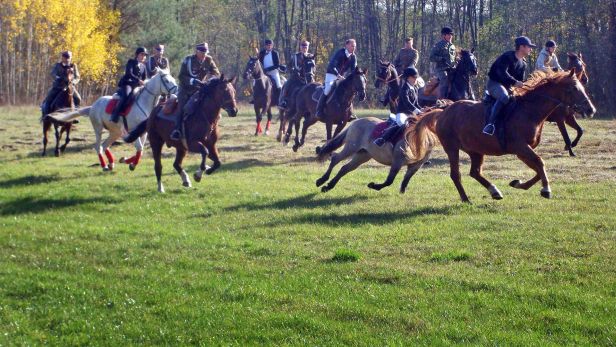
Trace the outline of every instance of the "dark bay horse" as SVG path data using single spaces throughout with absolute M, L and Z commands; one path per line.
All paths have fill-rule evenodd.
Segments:
M 366 76 L 367 71 L 357 67 L 344 78 L 338 81 L 328 96 L 328 101 L 325 106 L 322 119 L 315 116 L 317 103 L 313 95 L 320 84 L 314 83 L 308 85 L 299 90 L 297 96 L 297 110 L 293 122 L 290 121 L 285 138 L 285 144 L 288 142 L 292 132 L 292 125 L 295 125 L 296 132 L 295 141 L 293 148 L 295 152 L 304 144 L 305 138 L 308 128 L 318 121 L 325 123 L 326 127 L 326 137 L 328 141 L 332 138 L 332 131 L 333 125 L 337 125 L 333 136 L 339 134 L 348 122 L 352 113 L 353 103 L 353 98 L 357 95 L 360 101 L 366 100 Z M 301 141 L 298 134 L 299 124 L 299 119 L 304 118 Z
M 53 125 L 55 131 L 56 145 L 54 155 L 57 157 L 64 152 L 70 141 L 70 132 L 74 121 L 61 121 L 47 115 L 43 115 L 41 118 L 43 129 L 43 149 L 41 155 L 46 157 L 46 152 L 48 141 L 48 133 L 52 125 Z M 75 106 L 73 96 L 74 87 L 72 83 L 74 73 L 72 69 L 68 69 L 67 73 L 68 79 L 68 84 L 66 88 L 58 93 L 54 100 L 52 100 L 48 108 L 49 113 L 52 113 L 58 110 L 65 109 L 74 109 Z M 60 140 L 64 132 L 66 133 L 65 143 L 60 147 Z
M 173 166 L 181 177 L 185 187 L 191 187 L 191 183 L 187 173 L 182 167 L 182 162 L 187 152 L 200 153 L 202 159 L 199 168 L 193 176 L 198 183 L 201 179 L 203 172 L 210 174 L 220 167 L 220 162 L 216 143 L 219 136 L 218 125 L 221 109 L 225 110 L 230 117 L 235 117 L 238 111 L 236 105 L 234 84 L 236 79 L 225 80 L 224 74 L 218 78 L 212 79 L 202 87 L 200 91 L 191 97 L 187 106 L 194 110 L 185 123 L 187 133 L 185 141 L 174 141 L 169 137 L 175 125 L 176 115 L 166 116 L 160 114 L 162 109 L 161 105 L 155 109 L 147 120 L 143 122 L 125 138 L 125 142 L 133 142 L 147 130 L 155 163 L 154 167 L 158 185 L 158 192 L 165 192 L 161 179 L 162 170 L 161 155 L 163 144 L 176 147 L 176 156 Z M 215 163 L 208 169 L 205 164 L 207 156 Z
M 450 161 L 450 175 L 463 202 L 470 202 L 461 183 L 459 165 L 459 150 L 465 151 L 471 158 L 470 176 L 487 188 L 493 199 L 502 199 L 502 193 L 482 175 L 482 167 L 485 155 L 498 156 L 508 154 L 514 154 L 537 173 L 534 177 L 523 183 L 518 180 L 511 181 L 510 185 L 515 188 L 527 190 L 540 180 L 542 181 L 541 197 L 551 198 L 551 191 L 543 161 L 534 150 L 539 144 L 544 123 L 551 114 L 563 105 L 571 108 L 577 112 L 587 116 L 592 116 L 596 110 L 572 68 L 571 72 L 545 73 L 537 70 L 519 91 L 519 95 L 514 103 L 510 103 L 504 111 L 505 123 L 505 147 L 502 148 L 496 136 L 489 136 L 482 133 L 485 120 L 485 108 L 482 103 L 470 101 L 458 101 L 441 112 L 430 113 L 423 117 L 407 131 L 406 137 L 411 149 L 409 153 L 417 161 L 423 160 L 425 153 L 431 149 L 425 145 L 429 137 L 437 135 Z
M 572 149 L 577 146 L 577 145 L 583 134 L 584 130 L 578 123 L 576 119 L 576 114 L 572 109 L 563 106 L 547 118 L 547 121 L 556 123 L 565 143 L 565 151 L 568 151 L 570 156 L 576 156 Z M 582 59 L 582 54 L 568 53 L 568 70 L 575 69 L 576 74 L 582 85 L 586 86 L 588 82 L 588 76 L 586 70 L 586 65 Z M 571 141 L 565 125 L 568 125 L 576 130 L 577 134 L 573 142 Z
M 478 72 L 477 60 L 474 54 L 474 49 L 470 50 L 461 50 L 458 55 L 459 56 L 459 60 L 455 68 L 451 69 L 448 76 L 449 80 L 449 87 L 446 100 L 447 99 L 454 101 L 465 100 L 476 100 L 470 80 L 471 76 L 476 76 Z M 426 86 L 425 89 L 426 96 L 436 97 L 438 92 L 438 79 L 432 78 Z
M 386 86 L 387 90 L 387 97 L 385 101 L 389 107 L 391 113 L 396 113 L 397 109 L 398 99 L 400 91 L 400 83 L 398 73 L 394 65 L 388 61 L 379 60 L 376 71 L 375 82 L 375 88 L 378 89 L 383 86 Z
M 249 56 L 243 75 L 244 79 L 247 80 L 252 79 L 254 82 L 253 91 L 254 103 L 254 107 L 256 118 L 256 122 L 255 137 L 263 132 L 261 122 L 264 116 L 267 114 L 267 121 L 265 130 L 265 134 L 269 135 L 269 129 L 271 124 L 272 116 L 271 108 L 278 105 L 279 93 L 275 91 L 273 83 L 267 75 L 266 75 L 258 57 Z
M 297 101 L 296 97 L 299 90 L 303 87 L 314 82 L 314 72 L 316 65 L 316 55 L 310 55 L 305 57 L 302 63 L 302 66 L 299 67 L 301 71 L 295 71 L 290 77 L 283 87 L 283 89 L 287 89 L 287 104 L 285 109 L 280 109 L 279 113 L 280 123 L 279 131 L 277 137 L 277 139 L 280 143 L 290 119 L 294 119 L 295 114 L 297 111 L 296 104 L 297 106 Z

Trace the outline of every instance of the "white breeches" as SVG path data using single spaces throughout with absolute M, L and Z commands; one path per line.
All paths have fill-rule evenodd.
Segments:
M 278 69 L 277 69 L 275 70 L 274 70 L 267 72 L 267 76 L 268 75 L 273 79 L 276 86 L 276 88 L 280 89 L 282 86 Z
M 324 87 L 324 94 L 327 95 L 328 95 L 331 90 L 333 83 L 337 80 L 337 76 L 333 74 L 327 73 L 326 72 Z
M 397 122 L 395 123 L 400 126 L 405 125 L 406 121 L 406 120 L 408 117 L 405 113 L 401 113 L 393 114 L 393 113 L 389 115 L 390 120 Z

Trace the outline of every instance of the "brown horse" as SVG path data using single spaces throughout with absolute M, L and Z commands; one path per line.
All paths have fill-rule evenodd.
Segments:
M 297 95 L 299 90 L 303 87 L 314 82 L 314 75 L 316 55 L 309 55 L 304 58 L 301 66 L 299 67 L 300 71 L 292 71 L 291 76 L 282 88 L 287 91 L 287 104 L 284 109 L 280 108 L 279 112 L 280 124 L 276 140 L 281 142 L 290 119 L 293 119 L 297 110 Z
M 438 137 L 449 159 L 450 165 L 450 175 L 463 202 L 470 202 L 461 183 L 459 165 L 459 151 L 462 150 L 470 156 L 471 162 L 470 175 L 488 189 L 493 199 L 502 199 L 502 193 L 481 174 L 485 154 L 497 156 L 508 154 L 514 154 L 537 173 L 534 177 L 523 183 L 518 180 L 511 181 L 510 185 L 515 188 L 527 190 L 540 180 L 542 181 L 541 195 L 546 198 L 551 198 L 551 192 L 543 161 L 533 149 L 539 145 L 544 122 L 558 108 L 565 105 L 584 115 L 592 116 L 596 110 L 577 77 L 574 69 L 569 72 L 551 73 L 535 72 L 522 88 L 516 89 L 516 101 L 509 104 L 503 112 L 505 127 L 504 131 L 505 147 L 501 147 L 500 143 L 496 136 L 489 136 L 482 133 L 486 116 L 484 105 L 478 102 L 466 101 L 458 101 L 443 111 L 430 113 L 420 119 L 414 127 L 409 128 L 406 135 L 407 140 L 411 145 L 409 155 L 419 162 L 430 148 L 425 145 L 434 134 Z
M 357 95 L 362 102 L 366 97 L 366 75 L 367 71 L 357 67 L 344 78 L 337 81 L 331 91 L 323 111 L 323 117 L 318 119 L 315 115 L 318 102 L 312 96 L 321 84 L 313 83 L 308 85 L 299 90 L 297 96 L 297 111 L 293 119 L 289 123 L 284 143 L 288 143 L 292 132 L 292 126 L 295 125 L 296 132 L 295 141 L 293 148 L 295 152 L 304 144 L 305 138 L 308 128 L 318 121 L 325 123 L 326 127 L 326 137 L 328 141 L 332 138 L 332 128 L 335 123 L 337 126 L 333 135 L 334 136 L 338 135 L 347 124 L 352 113 L 353 105 L 353 98 Z M 299 138 L 299 121 L 304 118 L 301 141 Z
M 412 152 L 403 136 L 398 139 L 392 144 L 388 143 L 380 147 L 373 142 L 377 136 L 378 126 L 383 132 L 388 124 L 377 118 L 369 117 L 356 120 L 346 129 L 331 140 L 322 148 L 317 148 L 318 159 L 323 161 L 335 150 L 344 145 L 341 151 L 332 155 L 328 169 L 316 182 L 317 188 L 328 181 L 334 166 L 352 155 L 351 160 L 341 168 L 334 178 L 330 180 L 328 184 L 322 187 L 322 192 L 326 192 L 334 188 L 338 181 L 345 175 L 371 159 L 375 159 L 379 163 L 390 166 L 390 170 L 385 182 L 378 184 L 373 182 L 369 183 L 368 187 L 377 191 L 392 184 L 399 171 L 406 165 L 407 169 L 400 187 L 400 193 L 404 193 L 411 178 L 429 158 L 435 139 L 426 136 L 423 146 L 423 157 L 419 160 L 412 160 L 407 153 Z M 440 113 L 442 109 L 436 109 L 430 112 Z M 414 118 L 409 118 L 408 123 L 414 122 Z
M 565 150 L 568 151 L 570 156 L 576 156 L 572 149 L 577 146 L 577 145 L 583 134 L 584 130 L 577 122 L 575 113 L 572 109 L 562 106 L 559 110 L 548 117 L 547 121 L 556 123 L 565 143 Z M 568 69 L 571 70 L 575 68 L 576 74 L 582 85 L 586 86 L 588 82 L 588 76 L 586 70 L 586 64 L 583 62 L 581 53 L 577 54 L 572 53 L 568 53 Z M 565 124 L 575 129 L 577 132 L 576 139 L 572 142 L 568 134 Z
M 398 73 L 394 65 L 388 61 L 384 61 L 380 59 L 377 65 L 375 80 L 375 88 L 378 89 L 383 86 L 385 86 L 387 91 L 387 97 L 385 101 L 389 107 L 390 113 L 397 113 L 397 107 L 400 88 L 400 83 Z
M 254 80 L 253 92 L 254 102 L 254 107 L 256 118 L 256 122 L 255 137 L 263 132 L 261 122 L 265 114 L 267 114 L 267 121 L 265 131 L 265 135 L 269 135 L 269 129 L 271 124 L 272 116 L 271 108 L 278 105 L 279 94 L 275 89 L 271 80 L 265 73 L 258 57 L 249 56 L 249 60 L 247 63 L 243 76 L 245 80 L 252 79 Z
M 63 153 L 70 141 L 70 132 L 74 121 L 63 122 L 55 119 L 46 114 L 41 117 L 41 121 L 43 126 L 43 147 L 42 156 L 46 156 L 46 150 L 48 142 L 48 132 L 53 124 L 55 132 L 56 146 L 54 153 L 57 158 L 62 153 Z M 72 83 L 74 74 L 72 69 L 68 69 L 67 73 L 68 79 L 68 84 L 66 89 L 59 92 L 48 108 L 49 114 L 61 109 L 74 109 L 75 106 L 73 96 L 74 87 Z M 65 143 L 60 147 L 60 140 L 64 132 L 66 133 Z
M 162 148 L 165 143 L 176 148 L 176 156 L 173 166 L 181 177 L 185 187 L 191 187 L 190 179 L 182 167 L 182 162 L 187 152 L 200 153 L 202 158 L 200 166 L 193 176 L 198 183 L 201 179 L 203 172 L 210 174 L 220 167 L 220 162 L 216 143 L 219 136 L 218 123 L 220 116 L 220 110 L 224 109 L 230 117 L 235 117 L 238 111 L 236 105 L 234 84 L 236 79 L 225 80 L 223 73 L 220 78 L 212 79 L 202 87 L 200 91 L 191 97 L 186 106 L 194 110 L 186 121 L 185 126 L 187 133 L 185 141 L 174 141 L 169 137 L 175 125 L 176 115 L 163 115 L 161 106 L 155 108 L 149 118 L 140 124 L 125 138 L 126 143 L 138 139 L 147 129 L 155 163 L 154 167 L 158 185 L 158 192 L 165 192 L 161 179 L 162 170 L 161 157 Z M 212 167 L 206 167 L 205 162 L 208 156 L 214 163 Z M 182 109 L 175 112 L 182 112 Z

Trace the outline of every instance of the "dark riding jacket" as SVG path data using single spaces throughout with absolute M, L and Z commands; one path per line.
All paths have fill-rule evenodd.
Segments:
M 309 53 L 303 54 L 302 52 L 298 52 L 293 55 L 291 59 L 292 61 L 292 71 L 297 73 L 300 77 L 304 77 L 304 71 L 303 67 L 304 63 L 304 59 L 310 58 L 314 57 Z
M 401 74 L 406 68 L 411 66 L 415 67 L 418 62 L 418 50 L 411 48 L 401 48 L 393 63 L 398 73 Z
M 145 81 L 146 77 L 146 69 L 144 65 L 140 63 L 135 59 L 129 59 L 126 65 L 124 74 L 120 80 L 118 84 L 119 87 L 130 86 L 134 88 L 140 85 L 140 81 Z
M 165 57 L 160 57 L 153 56 L 149 57 L 146 63 L 146 70 L 148 78 L 151 78 L 156 72 L 155 73 L 156 68 L 165 69 L 169 67 L 168 59 Z
M 279 58 L 279 54 L 278 51 L 274 50 L 271 51 L 273 65 L 267 68 L 265 68 L 264 61 L 265 55 L 266 57 L 267 52 L 264 48 L 258 53 L 258 58 L 260 62 L 264 69 L 264 72 L 267 72 L 275 70 L 280 68 Z
M 438 72 L 447 70 L 455 66 L 456 60 L 456 49 L 453 43 L 447 41 L 443 39 L 435 44 L 432 49 L 430 54 L 429 61 L 436 63 L 435 67 L 435 71 Z
M 68 70 L 71 69 L 73 70 L 73 77 L 72 84 L 75 85 L 79 82 L 80 78 L 79 72 L 76 64 L 72 63 L 65 66 L 62 62 L 57 62 L 54 66 L 51 71 L 51 75 L 53 79 L 53 88 L 57 88 L 62 89 L 68 86 Z
M 339 75 L 344 75 L 345 72 L 354 70 L 357 66 L 357 61 L 356 56 L 354 53 L 347 57 L 345 48 L 341 48 L 332 56 L 329 62 L 326 72 L 330 74 Z
M 199 90 L 200 85 L 197 81 L 203 81 L 207 75 L 217 76 L 221 75 L 211 56 L 206 55 L 204 60 L 201 63 L 194 53 L 193 55 L 186 56 L 182 63 L 179 75 L 179 85 L 180 93 L 190 96 Z
M 492 65 L 488 75 L 491 80 L 501 84 L 508 89 L 518 81 L 523 82 L 527 65 L 524 59 L 518 59 L 515 55 L 515 51 L 509 51 L 502 54 Z
M 397 113 L 413 114 L 416 111 L 421 111 L 418 101 L 418 92 L 416 87 L 407 82 L 404 82 L 400 91 L 398 104 L 397 109 Z

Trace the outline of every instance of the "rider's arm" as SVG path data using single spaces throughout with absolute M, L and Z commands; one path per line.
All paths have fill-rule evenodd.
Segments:
M 220 76 L 220 72 L 214 61 L 211 57 L 208 57 L 210 65 L 209 63 L 209 67 L 210 66 L 209 72 L 211 75 Z
M 502 56 L 497 59 L 496 64 L 496 73 L 498 77 L 498 82 L 502 84 L 515 85 L 518 80 L 511 75 L 508 70 L 509 62 Z
M 543 51 L 541 51 L 537 58 L 536 63 L 536 69 L 539 70 L 543 71 L 547 71 L 547 67 L 545 66 L 545 62 L 547 57 L 545 52 Z
M 411 65 L 415 67 L 417 66 L 419 55 L 417 50 L 413 50 L 412 53 Z
M 190 57 L 186 57 L 182 62 L 179 75 L 180 84 L 186 86 L 193 85 L 192 81 L 193 79 L 189 73 L 188 70 L 188 59 L 190 59 Z
M 78 84 L 80 80 L 80 76 L 78 68 L 76 64 L 73 64 L 73 77 L 72 84 L 74 85 Z

